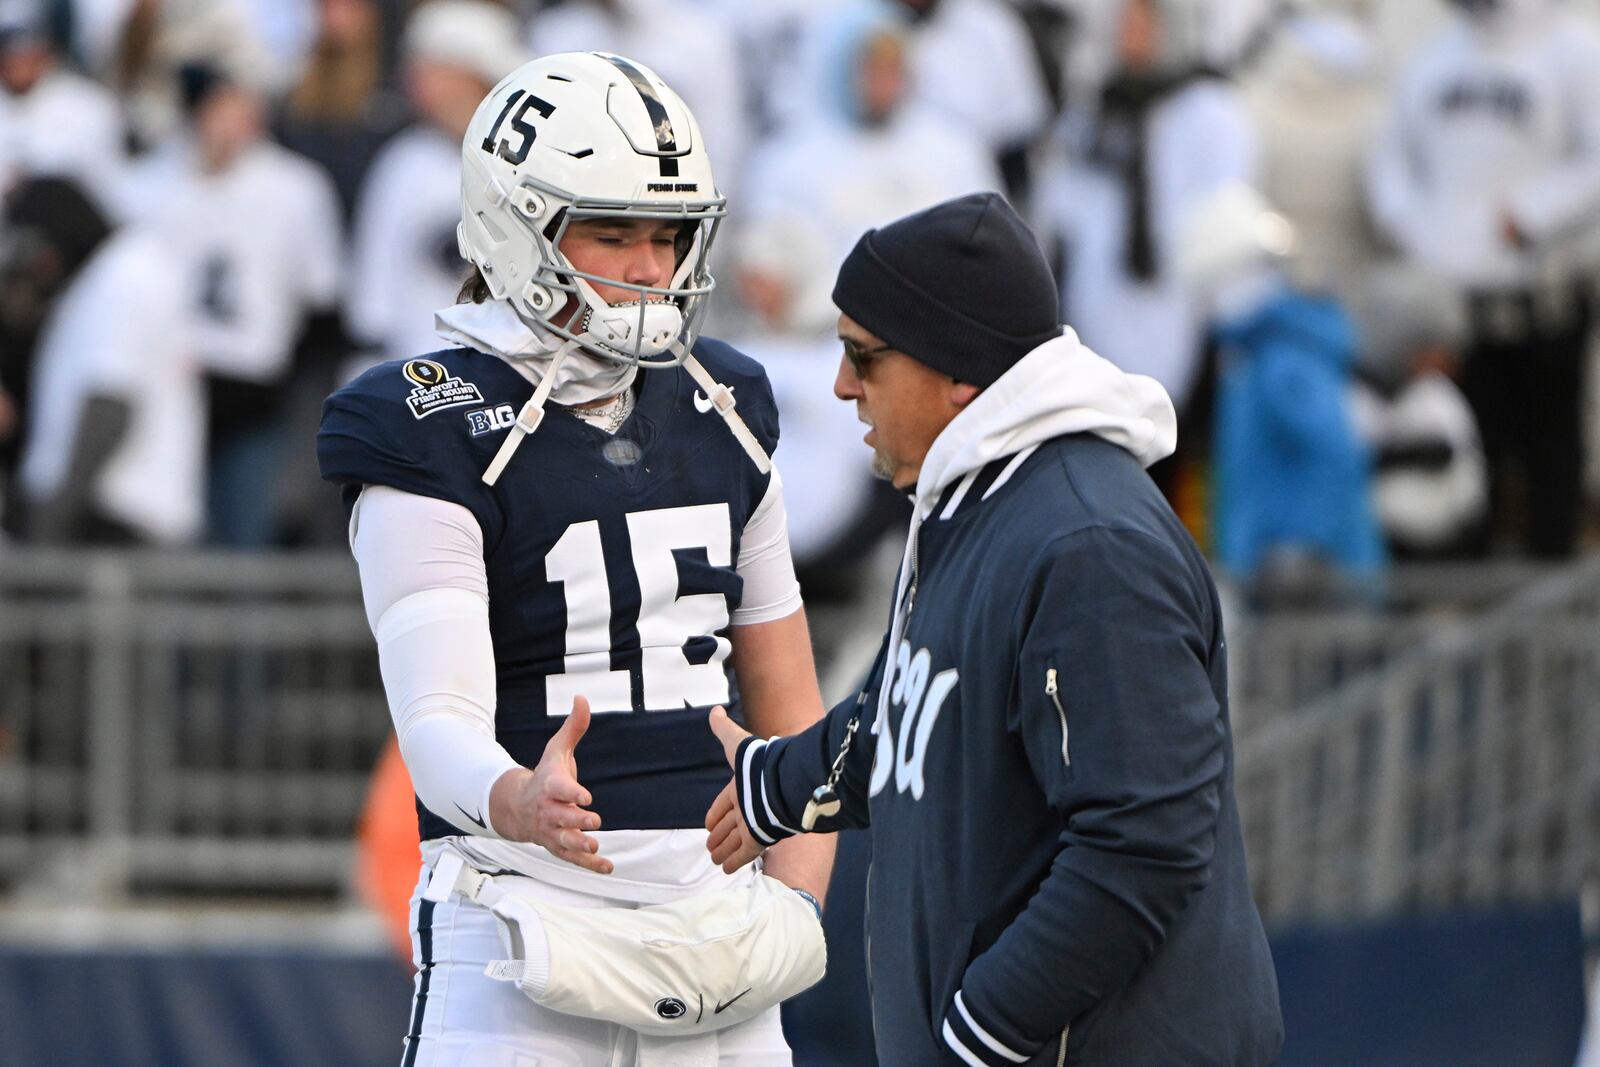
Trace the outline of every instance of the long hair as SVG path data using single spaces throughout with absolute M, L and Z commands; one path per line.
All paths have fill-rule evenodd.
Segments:
M 336 43 L 323 34 L 315 44 L 302 77 L 289 96 L 288 110 L 300 118 L 327 121 L 350 121 L 359 118 L 379 85 L 382 69 L 379 17 L 375 14 L 369 30 L 360 40 L 347 45 Z
M 462 285 L 456 297 L 456 303 L 463 303 L 470 302 L 476 304 L 487 303 L 491 298 L 491 293 L 487 282 L 478 267 L 474 265 Z

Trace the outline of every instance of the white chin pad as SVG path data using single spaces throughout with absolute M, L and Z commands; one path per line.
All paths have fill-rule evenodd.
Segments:
M 629 356 L 648 357 L 662 353 L 683 330 L 683 313 L 675 303 L 668 301 L 653 301 L 642 303 L 636 301 L 614 305 L 590 303 L 583 316 L 578 333 Z
M 749 886 L 701 894 L 671 903 L 637 908 L 571 908 L 519 896 L 512 890 L 479 898 L 501 920 L 504 942 L 514 959 L 488 965 L 489 977 L 514 982 L 537 1004 L 565 1014 L 608 1021 L 654 1036 L 683 1036 L 713 1032 L 747 1020 L 818 982 L 825 972 L 826 951 L 822 928 L 811 906 L 785 885 L 763 875 Z

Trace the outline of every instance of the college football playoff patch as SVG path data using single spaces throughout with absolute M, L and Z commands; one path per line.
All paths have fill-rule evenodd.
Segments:
M 484 403 L 483 398 L 477 386 L 452 375 L 441 363 L 427 359 L 413 359 L 403 365 L 403 374 L 415 385 L 406 401 L 415 418 L 421 419 L 435 411 L 471 403 Z

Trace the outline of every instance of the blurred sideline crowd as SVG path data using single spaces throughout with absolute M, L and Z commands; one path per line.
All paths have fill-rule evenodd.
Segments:
M 538 53 L 616 51 L 653 67 L 696 111 L 731 212 L 713 260 L 720 283 L 709 328 L 766 364 L 785 420 L 781 452 L 796 560 L 809 597 L 847 596 L 865 545 L 899 523 L 905 504 L 873 479 L 853 409 L 830 396 L 839 353 L 829 295 L 836 267 L 863 230 L 956 194 L 998 188 L 1028 215 L 1059 274 L 1064 319 L 1101 355 L 1162 382 L 1181 412 L 1180 452 L 1152 472 L 1219 566 L 1263 597 L 1372 596 L 1394 558 L 1568 557 L 1584 544 L 1592 286 L 1600 263 L 1600 17 L 1586 0 L 563 0 L 0 0 L 0 529 L 14 543 L 259 547 L 343 544 L 344 514 L 316 477 L 312 442 L 322 396 L 374 362 L 437 350 L 432 313 L 455 302 L 467 270 L 457 251 L 460 140 L 477 103 L 502 76 Z

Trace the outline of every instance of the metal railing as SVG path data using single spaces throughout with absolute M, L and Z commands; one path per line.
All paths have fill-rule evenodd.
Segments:
M 337 890 L 347 879 L 350 836 L 371 767 L 389 727 L 372 642 L 361 611 L 353 566 L 347 557 L 51 553 L 0 553 L 0 879 L 50 893 L 114 899 L 138 888 L 242 890 Z
M 1235 728 L 1244 735 L 1381 669 L 1418 648 L 1443 625 L 1473 621 L 1539 581 L 1566 573 L 1561 565 L 1514 561 L 1489 563 L 1412 565 L 1396 569 L 1387 579 L 1382 600 L 1371 605 L 1326 603 L 1313 608 L 1278 608 L 1263 614 L 1252 614 L 1232 597 L 1228 597 L 1229 678 Z
M 389 721 L 352 563 L 343 552 L 265 555 L 0 551 L 0 888 L 37 900 L 117 901 L 152 894 L 341 893 L 349 880 L 352 828 Z M 1257 887 L 1266 913 L 1275 918 L 1482 898 L 1572 884 L 1594 850 L 1593 794 L 1600 770 L 1591 702 L 1600 630 L 1592 625 L 1600 574 L 1590 567 L 1529 589 L 1529 570 L 1407 571 L 1396 576 L 1397 609 L 1280 614 L 1230 623 L 1239 784 Z M 840 631 L 881 625 L 881 609 L 868 605 L 816 611 L 812 627 L 831 635 L 835 674 L 852 674 L 848 651 L 877 644 L 877 632 L 842 641 Z
M 1478 618 L 1435 621 L 1416 645 L 1381 668 L 1240 735 L 1237 744 L 1237 777 L 1256 896 L 1267 918 L 1279 922 L 1575 894 L 1600 855 L 1600 566 L 1591 561 L 1539 581 Z

